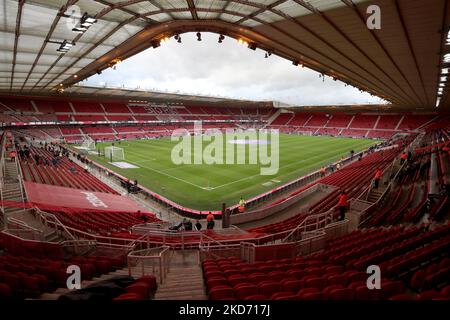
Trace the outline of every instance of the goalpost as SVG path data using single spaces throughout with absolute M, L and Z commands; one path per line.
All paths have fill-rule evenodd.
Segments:
M 84 134 L 81 146 L 81 149 L 86 150 L 95 150 L 96 144 L 94 140 L 89 136 Z
M 299 135 L 308 136 L 313 136 L 314 132 L 315 131 L 303 130 L 299 130 L 297 131 Z
M 124 149 L 122 148 L 117 147 L 113 146 L 108 146 L 110 147 L 105 147 L 104 152 L 105 158 L 107 158 L 110 162 L 121 161 L 125 160 L 124 153 Z

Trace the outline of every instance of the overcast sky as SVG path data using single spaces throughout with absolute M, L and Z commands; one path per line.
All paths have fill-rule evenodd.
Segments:
M 121 86 L 166 92 L 206 95 L 255 100 L 273 100 L 295 105 L 325 105 L 336 104 L 381 103 L 380 99 L 373 97 L 354 88 L 326 77 L 324 82 L 315 71 L 294 66 L 291 62 L 273 55 L 267 59 L 263 58 L 265 52 L 258 49 L 254 51 L 240 44 L 234 39 L 226 37 L 222 44 L 218 44 L 218 35 L 209 33 L 202 33 L 203 41 L 198 42 L 194 33 L 181 34 L 182 44 L 177 43 L 173 38 L 156 49 L 148 49 L 120 63 L 115 70 L 109 69 L 86 80 L 84 84 L 115 86 Z

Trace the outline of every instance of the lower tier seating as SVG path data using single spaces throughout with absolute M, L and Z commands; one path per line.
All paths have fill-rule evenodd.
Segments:
M 209 296 L 213 300 L 230 300 L 234 299 L 253 300 L 383 300 L 425 299 L 450 299 L 448 285 L 449 285 L 448 268 L 450 241 L 450 225 L 446 224 L 429 231 L 418 228 L 409 228 L 399 227 L 358 230 L 346 235 L 329 241 L 324 251 L 307 257 L 300 257 L 252 263 L 245 263 L 236 258 L 205 260 L 202 266 Z M 439 270 L 432 264 L 427 271 L 427 288 L 436 294 L 421 292 L 417 295 L 410 291 L 409 283 L 404 281 L 405 276 L 413 274 L 417 267 L 438 260 L 439 266 L 445 267 Z M 381 289 L 369 290 L 366 283 L 368 277 L 366 267 L 374 264 L 379 265 L 382 271 Z

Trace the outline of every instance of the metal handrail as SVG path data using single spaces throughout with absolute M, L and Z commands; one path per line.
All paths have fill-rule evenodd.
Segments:
M 166 276 L 169 271 L 169 252 L 170 246 L 160 246 L 162 247 L 132 251 L 127 255 L 127 260 L 128 270 L 130 277 L 132 274 L 132 262 L 135 261 L 137 265 L 140 261 L 142 267 L 141 272 L 141 276 L 146 276 L 145 268 L 145 264 L 148 260 L 152 261 L 156 260 L 158 262 L 159 270 L 159 277 L 160 283 L 164 283 L 163 282 Z M 152 263 L 153 270 L 153 274 L 155 274 L 154 264 Z M 157 251 L 156 255 L 151 253 Z
M 334 212 L 333 208 L 325 212 L 306 216 L 304 220 L 295 228 L 291 230 L 289 234 L 283 239 L 282 238 L 282 242 L 286 242 L 290 240 L 290 238 L 294 236 L 292 235 L 306 231 L 306 230 L 308 226 L 315 225 L 317 230 L 318 228 L 319 230 L 319 225 L 324 222 L 325 222 L 324 228 L 327 224 L 332 222 L 333 218 L 332 216 Z M 314 220 L 315 222 L 316 223 L 307 224 L 309 219 L 310 220 Z
M 55 228 L 58 229 L 56 226 L 60 226 L 63 230 L 71 239 L 72 240 L 77 240 L 73 235 L 68 229 L 68 227 L 63 224 L 55 215 L 47 212 L 41 211 L 39 208 L 35 207 L 35 211 L 39 214 L 40 218 L 44 220 L 46 224 L 54 224 Z
M 368 217 L 364 217 L 369 211 L 370 213 L 372 209 L 376 208 L 381 204 L 392 189 L 394 186 L 399 174 L 403 170 L 406 165 L 406 160 L 400 167 L 397 171 L 392 180 L 391 180 L 386 188 L 378 200 L 367 208 L 359 215 L 365 219 L 361 221 L 360 221 L 359 225 L 364 225 L 364 223 L 370 218 Z M 421 139 L 423 138 L 424 134 L 420 134 L 411 142 L 410 146 L 415 145 L 413 144 L 418 144 Z M 393 164 L 397 161 L 395 160 L 394 159 Z

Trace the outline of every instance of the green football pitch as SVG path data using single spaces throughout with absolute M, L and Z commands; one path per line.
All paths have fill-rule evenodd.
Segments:
M 272 175 L 261 175 L 261 167 L 269 167 L 259 164 L 248 164 L 249 152 L 249 145 L 244 145 L 244 150 L 238 150 L 236 145 L 231 145 L 235 148 L 235 161 L 240 152 L 244 152 L 247 160 L 247 164 L 177 164 L 173 162 L 172 151 L 179 142 L 166 138 L 151 140 L 138 140 L 115 142 L 114 145 L 124 149 L 124 161 L 139 168 L 119 168 L 109 163 L 110 159 L 103 156 L 89 155 L 91 159 L 132 180 L 138 179 L 138 183 L 185 207 L 201 210 L 219 210 L 223 201 L 228 206 L 236 204 L 241 196 L 247 199 L 286 183 L 314 171 L 339 159 L 343 156 L 348 156 L 351 149 L 358 152 L 376 143 L 376 140 L 344 138 L 304 136 L 279 134 L 279 163 L 277 173 Z M 105 147 L 111 146 L 111 142 L 97 143 L 96 148 L 103 153 Z M 230 142 L 225 138 L 222 142 L 225 149 Z M 203 148 L 207 148 L 209 142 L 203 142 Z

